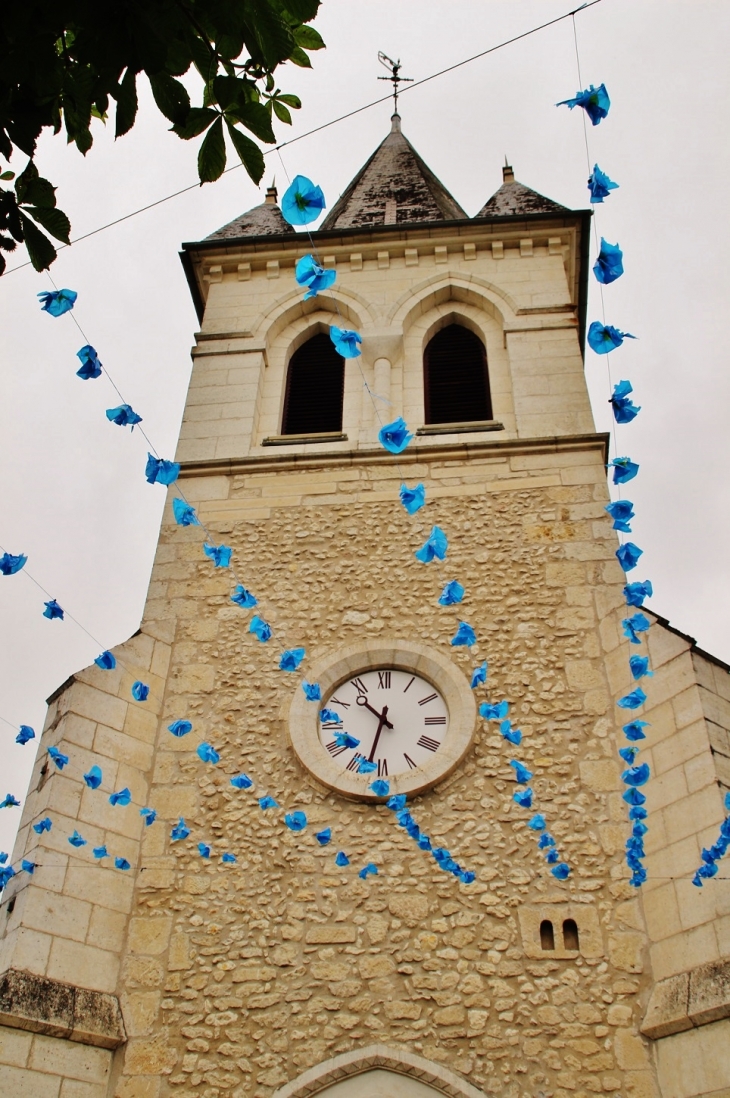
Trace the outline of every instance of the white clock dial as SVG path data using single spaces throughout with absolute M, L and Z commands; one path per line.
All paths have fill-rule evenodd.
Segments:
M 411 672 L 386 667 L 363 672 L 344 681 L 327 697 L 322 707 L 337 713 L 340 720 L 320 723 L 320 741 L 334 763 L 344 770 L 357 774 L 360 761 L 364 758 L 377 764 L 377 775 L 373 770 L 372 777 L 389 777 L 421 767 L 438 753 L 448 732 L 449 714 L 443 695 L 431 683 Z M 344 731 L 359 741 L 358 747 L 351 748 L 340 746 L 334 736 Z

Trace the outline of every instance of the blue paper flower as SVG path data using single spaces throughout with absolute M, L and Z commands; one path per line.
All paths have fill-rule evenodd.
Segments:
M 221 856 L 221 862 L 228 864 L 236 864 L 237 860 L 236 856 L 228 852 L 224 852 Z
M 467 884 L 471 884 L 476 878 L 476 874 L 472 871 L 466 870 L 461 872 L 460 877 L 462 883 Z
M 267 795 L 259 799 L 258 803 L 260 808 L 264 811 L 268 809 L 273 808 L 279 807 L 275 799 Z
M 148 685 L 137 679 L 132 685 L 131 692 L 134 699 L 139 702 L 143 702 L 148 698 L 150 689 Z
M 629 820 L 641 820 L 646 819 L 648 814 L 646 809 L 638 804 L 634 804 L 629 811 L 628 816 Z M 626 800 L 626 794 L 624 794 L 623 799 Z M 643 796 L 637 793 L 636 796 Z
M 35 738 L 35 733 L 33 728 L 29 726 L 21 724 L 19 728 L 19 732 L 15 739 L 16 743 L 23 745 Z
M 620 546 L 616 552 L 616 556 L 619 563 L 625 573 L 635 568 L 641 555 L 643 554 L 643 550 L 631 542 L 627 542 Z
M 479 709 L 479 714 L 486 720 L 502 720 L 507 716 L 509 709 L 508 701 L 504 700 L 497 704 L 484 703 L 480 704 Z
M 640 749 L 632 746 L 633 747 L 621 748 L 618 753 L 621 758 L 631 766 L 634 762 L 636 757 L 639 753 Z
M 543 830 L 546 826 L 546 821 L 544 815 L 540 813 L 536 813 L 528 822 L 527 826 L 531 829 L 537 831 Z
M 464 621 L 460 621 L 459 626 L 456 633 L 450 642 L 452 646 L 473 646 L 476 642 L 476 635 L 472 627 Z
M 193 725 L 189 720 L 179 719 L 173 722 L 167 729 L 177 738 L 181 738 L 188 734 L 192 729 Z
M 52 746 L 48 748 L 48 753 L 58 769 L 61 770 L 69 763 L 69 757 L 63 753 L 57 748 Z
M 633 766 L 623 772 L 620 779 L 626 784 L 632 787 L 639 787 L 645 785 L 648 781 L 650 777 L 650 768 L 647 763 L 643 763 L 637 766 Z
M 642 612 L 637 612 L 629 618 L 622 620 L 622 627 L 624 635 L 634 644 L 641 644 L 641 638 L 638 634 L 649 630 L 651 625 L 650 621 Z
M 605 325 L 595 320 L 590 326 L 587 335 L 587 341 L 592 350 L 598 354 L 606 354 L 621 346 L 626 338 L 637 339 L 634 335 L 621 331 L 610 325 Z
M 291 225 L 304 225 L 309 224 L 318 218 L 322 210 L 326 208 L 324 196 L 321 188 L 304 176 L 297 175 L 287 189 L 281 201 L 281 212 L 286 221 Z
M 370 875 L 377 875 L 378 871 L 377 867 L 373 863 L 369 863 L 359 871 L 358 876 L 363 879 L 365 879 Z
M 419 848 L 425 851 L 432 851 L 432 846 L 430 838 L 427 835 L 421 834 L 417 841 Z
M 625 424 L 631 422 L 637 415 L 642 407 L 634 405 L 629 396 L 633 389 L 629 381 L 623 380 L 616 384 L 610 401 L 616 422 L 620 424 Z
M 183 817 L 179 817 L 178 824 L 173 827 L 170 834 L 171 840 L 174 842 L 183 840 L 189 836 L 191 830 L 187 827 Z
M 27 555 L 21 554 L 15 555 L 5 552 L 0 558 L 0 574 L 7 576 L 15 574 L 21 570 L 27 561 Z
M 629 533 L 631 532 L 630 521 L 635 515 L 632 502 L 628 500 L 617 500 L 606 506 L 605 509 L 613 519 L 613 529 Z
M 410 515 L 413 515 L 425 505 L 425 488 L 422 482 L 413 488 L 409 488 L 403 483 L 400 488 L 400 499 L 403 506 Z
M 472 674 L 470 685 L 472 690 L 473 689 L 486 682 L 488 671 L 488 664 L 485 659 L 479 666 L 475 668 Z
M 252 779 L 244 773 L 231 777 L 230 784 L 236 788 L 242 790 L 250 789 L 253 785 Z
M 331 325 L 329 330 L 330 338 L 336 350 L 343 358 L 347 359 L 359 357 L 361 353 L 358 345 L 362 343 L 362 337 L 355 331 L 351 330 L 341 329 L 337 326 Z
M 368 760 L 363 757 L 359 762 L 357 770 L 358 773 L 364 774 L 376 772 L 378 768 L 376 763 Z
M 131 864 L 126 858 L 122 857 L 115 857 L 114 862 L 115 868 L 119 870 L 125 871 L 131 869 Z
M 0 864 L 5 864 L 7 861 L 9 855 L 5 852 L 0 852 Z
M 635 680 L 638 680 L 645 676 L 651 677 L 654 674 L 648 669 L 649 663 L 649 658 L 636 655 L 632 655 L 629 660 L 629 664 L 632 675 Z
M 319 291 L 327 289 L 334 284 L 337 276 L 335 269 L 323 269 L 311 254 L 303 257 L 298 261 L 295 267 L 295 279 L 299 285 L 307 286 L 308 290 L 304 296 L 304 300 L 314 297 Z
M 196 753 L 202 762 L 215 765 L 220 761 L 220 754 L 214 749 L 212 745 L 206 742 L 202 742 L 197 748 Z
M 92 789 L 97 789 L 101 784 L 103 776 L 100 767 L 97 765 L 93 765 L 88 772 L 83 775 L 84 780 L 87 786 Z
M 205 859 L 209 859 L 211 854 L 211 846 L 201 841 L 198 845 L 198 851 L 200 856 Z
M 462 584 L 455 580 L 451 580 L 445 585 L 439 598 L 438 603 L 445 606 L 454 605 L 460 603 L 463 599 L 465 590 Z
M 610 190 L 617 189 L 620 185 L 612 181 L 595 163 L 593 171 L 588 181 L 588 187 L 590 191 L 590 203 L 602 203 L 604 199 L 610 195 Z
M 77 848 L 87 844 L 87 840 L 86 840 L 79 834 L 77 830 L 74 830 L 72 834 L 68 839 L 68 842 L 73 846 Z
M 646 581 L 640 582 L 633 582 L 628 584 L 623 588 L 623 592 L 627 605 L 639 607 L 643 606 L 644 599 L 653 596 L 653 589 L 651 581 Z
M 383 426 L 378 433 L 378 438 L 383 448 L 394 454 L 398 454 L 404 451 L 414 436 L 409 432 L 406 422 L 401 416 Z M 416 507 L 408 511 L 412 513 L 420 508 Z M 400 493 L 403 500 L 403 486 Z M 418 488 L 412 491 L 417 492 Z M 422 484 L 417 487 L 422 488 Z
M 148 807 L 141 807 L 138 813 L 144 818 L 145 826 L 148 827 L 154 823 L 157 817 L 157 811 Z
M 284 671 L 291 672 L 296 671 L 303 660 L 305 656 L 306 652 L 305 648 L 286 649 L 280 657 L 279 668 Z
M 76 354 L 82 364 L 80 369 L 76 371 L 77 376 L 84 380 L 94 379 L 100 376 L 102 372 L 102 365 L 99 360 L 97 352 L 92 346 L 87 344 L 79 350 Z
M 371 783 L 369 789 L 378 797 L 385 797 L 389 795 L 390 789 L 390 785 L 388 781 L 383 779 L 377 779 Z
M 513 799 L 520 807 L 529 808 L 532 806 L 533 791 L 529 786 L 526 790 L 516 790 L 513 795 Z
M 256 636 L 260 642 L 265 643 L 272 637 L 272 631 L 270 625 L 263 619 L 256 614 L 251 620 L 248 631 Z
M 92 848 L 92 853 L 95 858 L 100 860 L 104 858 L 109 857 L 108 851 L 106 845 L 102 845 L 97 847 Z
M 603 284 L 610 284 L 621 276 L 625 272 L 622 261 L 623 254 L 618 244 L 612 245 L 601 237 L 601 245 L 599 254 L 593 268 L 594 273 L 598 281 Z
M 533 776 L 532 772 L 520 762 L 518 760 L 512 759 L 509 764 L 515 771 L 515 779 L 518 784 L 527 784 Z
M 556 844 L 554 837 L 547 832 L 544 832 L 540 837 L 538 841 L 538 849 L 547 849 L 555 846 Z
M 33 830 L 39 835 L 46 831 L 50 831 L 52 827 L 52 820 L 48 817 L 46 817 L 33 825 Z
M 0 870 L 0 890 L 4 889 L 10 879 L 12 879 L 16 874 L 12 866 L 8 866 Z
M 184 500 L 176 496 L 172 502 L 174 518 L 177 524 L 183 526 L 200 525 L 199 521 L 196 514 L 195 508 Z
M 319 718 L 321 723 L 341 723 L 342 718 L 340 716 L 337 712 L 331 709 L 325 707 L 320 711 Z
M 613 484 L 623 484 L 633 479 L 637 474 L 640 468 L 638 464 L 631 461 L 630 457 L 618 457 L 609 462 L 609 467 L 613 466 Z
M 566 880 L 570 873 L 570 868 L 565 861 L 554 866 L 551 870 L 552 875 L 559 880 Z
M 315 833 L 315 838 L 320 845 L 323 846 L 327 845 L 331 840 L 331 828 L 327 828 Z
M 116 659 L 112 653 L 108 650 L 104 650 L 98 657 L 94 659 L 94 663 L 101 669 L 108 670 L 113 670 L 116 666 Z
M 287 827 L 294 832 L 301 832 L 307 827 L 307 815 L 302 811 L 293 811 L 295 812 L 285 814 L 284 821 Z
M 353 749 L 360 745 L 360 740 L 345 731 L 337 732 L 334 735 L 334 739 L 337 746 Z
M 159 483 L 168 486 L 176 481 L 179 475 L 181 464 L 164 459 L 159 459 L 148 453 L 148 457 L 145 469 L 145 476 L 149 484 Z
M 137 423 L 142 422 L 142 417 L 135 413 L 131 406 L 127 404 L 119 405 L 121 406 L 106 410 L 106 418 L 111 422 L 123 427 L 130 426 L 132 431 Z
M 544 856 L 546 863 L 550 864 L 554 864 L 559 862 L 560 856 L 559 851 L 555 848 L 550 848 Z
M 646 735 L 642 729 L 649 726 L 649 722 L 640 720 L 629 722 L 629 723 L 623 726 L 623 731 L 627 739 L 634 741 L 645 739 Z
M 339 851 L 335 857 L 335 865 L 342 867 L 346 866 L 350 864 L 350 860 L 344 851 Z
M 568 105 L 571 110 L 577 105 L 585 110 L 594 126 L 598 125 L 602 119 L 606 117 L 610 107 L 610 100 L 604 83 L 596 88 L 591 84 L 588 89 L 577 92 L 574 98 L 559 102 L 555 105 Z
M 64 611 L 54 598 L 45 603 L 45 608 L 42 615 L 50 620 L 58 619 L 63 620 L 64 618 Z
M 213 546 L 205 542 L 203 548 L 205 554 L 213 561 L 216 567 L 221 567 L 225 568 L 229 567 L 232 550 L 230 547 L 223 545 L 217 546 Z
M 500 724 L 500 733 L 505 740 L 510 743 L 518 746 L 521 744 L 522 736 L 521 730 L 517 729 L 512 726 L 511 721 L 507 719 Z
M 126 806 L 130 804 L 132 796 L 131 791 L 126 787 L 121 790 L 113 793 L 109 796 L 109 803 L 114 806 Z
M 398 794 L 390 797 L 386 803 L 386 807 L 390 810 L 396 812 L 401 812 L 405 807 L 407 799 L 406 794 Z
M 234 593 L 231 597 L 231 600 L 240 607 L 246 609 L 255 607 L 259 602 L 252 593 L 247 590 L 244 586 L 240 584 L 236 586 Z
M 448 546 L 448 538 L 442 529 L 438 526 L 434 526 L 428 538 L 422 547 L 414 553 L 417 559 L 424 563 L 428 563 L 434 559 L 444 560 L 445 558 Z
M 618 700 L 616 704 L 620 708 L 633 710 L 642 706 L 646 700 L 646 694 L 640 687 L 636 689 Z
M 321 690 L 318 683 L 313 684 L 305 681 L 301 685 L 306 697 L 307 701 L 317 701 L 321 700 Z
M 75 291 L 65 288 L 59 290 L 38 292 L 37 296 L 41 302 L 42 310 L 47 312 L 54 317 L 58 317 L 73 309 L 76 300 L 78 295 Z
M 646 800 L 645 795 L 641 793 L 639 789 L 631 787 L 622 794 L 622 799 L 628 804 L 633 806 L 645 804 Z

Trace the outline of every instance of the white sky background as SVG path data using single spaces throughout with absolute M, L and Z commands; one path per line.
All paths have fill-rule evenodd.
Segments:
M 730 293 L 727 138 L 729 4 L 670 0 L 605 0 L 576 17 L 584 85 L 606 83 L 613 104 L 608 119 L 588 132 L 592 158 L 621 186 L 598 211 L 600 232 L 624 249 L 625 276 L 606 289 L 607 321 L 640 337 L 613 355 L 614 380 L 630 377 L 643 410 L 633 425 L 619 429 L 619 448 L 643 466 L 628 495 L 637 505 L 633 539 L 646 550 L 635 577 L 652 579 L 656 594 L 650 606 L 714 654 L 730 661 L 728 467 L 727 301 Z M 51 288 L 47 277 L 27 268 L 0 278 L 0 545 L 29 555 L 27 570 L 101 642 L 91 640 L 72 623 L 42 618 L 44 596 L 24 574 L 0 579 L 0 717 L 42 730 L 46 697 L 73 672 L 136 631 L 141 617 L 165 493 L 144 481 L 145 442 L 106 421 L 103 411 L 119 402 L 105 378 L 84 383 L 75 376 L 82 339 L 69 315 L 55 320 L 39 310 L 35 293 Z M 58 285 L 78 290 L 76 317 L 162 455 L 173 457 L 191 367 L 189 352 L 198 324 L 177 253 L 182 241 L 198 240 L 264 199 L 241 169 L 61 252 L 50 273 Z M 581 112 L 553 106 L 579 88 L 570 19 L 402 96 L 403 133 L 471 216 L 499 186 L 505 153 L 521 182 L 574 209 L 589 206 Z M 282 141 L 378 97 L 389 85 L 376 82 L 378 49 L 403 60 L 403 74 L 419 79 L 570 9 L 569 0 L 400 0 L 325 0 L 316 24 L 329 48 L 313 56 L 313 71 L 284 67 L 279 84 L 304 100 L 292 131 L 277 124 Z M 59 136 L 43 138 L 36 164 L 52 182 L 78 236 L 195 181 L 198 139 L 186 144 L 169 134 L 146 89 L 135 129 L 115 144 L 112 125 L 94 124 L 95 144 L 85 159 Z M 282 151 L 288 175 L 305 174 L 322 186 L 330 206 L 390 129 L 387 102 Z M 4 760 L 0 799 L 8 789 L 22 800 L 38 741 L 17 747 L 11 727 L 0 724 Z M 606 362 L 588 350 L 586 366 L 598 430 L 610 430 Z M 0 847 L 9 850 L 20 811 L 0 812 Z M 276 153 L 270 154 L 263 185 L 275 174 L 281 195 L 287 183 Z M 592 275 L 589 320 L 600 318 L 600 298 Z M 26 258 L 19 248 L 9 267 Z

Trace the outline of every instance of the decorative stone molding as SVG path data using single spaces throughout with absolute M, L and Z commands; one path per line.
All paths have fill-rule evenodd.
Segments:
M 307 1098 L 349 1077 L 379 1068 L 417 1079 L 451 1098 L 484 1098 L 483 1093 L 458 1075 L 439 1064 L 402 1049 L 391 1048 L 383 1044 L 376 1044 L 336 1056 L 310 1069 L 275 1092 L 272 1098 Z
M 651 1038 L 657 1039 L 730 1017 L 730 959 L 703 964 L 689 971 L 661 980 L 654 985 L 641 1029 L 642 1033 Z
M 121 1010 L 116 996 L 67 984 L 23 971 L 10 969 L 0 977 L 0 1024 L 10 1027 L 43 1034 L 111 1050 L 118 1047 L 127 1040 Z

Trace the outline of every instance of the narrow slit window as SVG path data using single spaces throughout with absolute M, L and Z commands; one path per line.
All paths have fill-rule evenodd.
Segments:
M 566 919 L 563 923 L 563 934 L 564 948 L 567 950 L 579 950 L 579 934 L 576 922 L 572 919 Z
M 321 333 L 314 336 L 296 350 L 290 360 L 287 375 L 282 427 L 282 435 L 292 435 L 341 432 L 344 385 L 344 359 L 336 351 L 328 335 Z
M 485 347 L 479 338 L 468 329 L 458 324 L 451 324 L 437 332 L 429 342 L 424 353 L 425 424 L 455 423 L 487 421 L 493 418 Z
M 541 949 L 546 950 L 555 950 L 554 932 L 553 925 L 550 920 L 543 920 L 540 925 L 540 935 Z

